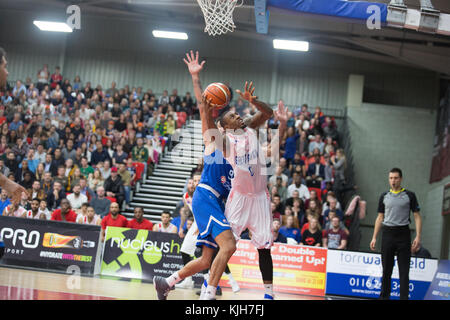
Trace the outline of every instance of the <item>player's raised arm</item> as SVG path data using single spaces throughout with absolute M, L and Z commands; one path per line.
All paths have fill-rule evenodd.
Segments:
M 245 121 L 247 126 L 254 129 L 258 128 L 262 125 L 273 116 L 273 111 L 271 107 L 267 104 L 263 102 L 258 100 L 258 96 L 254 96 L 255 87 L 254 89 L 252 81 L 249 85 L 247 81 L 245 82 L 244 93 L 237 89 L 236 91 L 240 96 L 240 97 L 256 107 L 258 111 L 254 116 Z
M 203 101 L 203 91 L 200 79 L 199 74 L 203 69 L 205 61 L 199 62 L 199 54 L 197 50 L 195 54 L 192 50 L 188 53 L 186 53 L 186 58 L 183 58 L 183 60 L 187 66 L 190 74 L 191 74 L 193 83 L 194 93 L 197 103 L 199 110 L 200 116 L 202 123 L 202 135 L 207 129 L 204 119 L 205 119 L 205 107 Z

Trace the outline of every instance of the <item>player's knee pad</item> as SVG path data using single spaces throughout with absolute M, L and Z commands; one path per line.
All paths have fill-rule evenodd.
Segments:
M 263 281 L 273 281 L 273 264 L 270 249 L 258 249 L 259 257 L 259 267 L 262 275 Z

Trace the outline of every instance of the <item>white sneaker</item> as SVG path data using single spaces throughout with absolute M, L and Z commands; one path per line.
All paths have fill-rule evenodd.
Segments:
M 187 277 L 181 282 L 176 284 L 175 287 L 178 288 L 189 289 L 193 289 L 194 287 L 194 282 L 192 278 L 193 277 Z
M 230 277 L 229 276 L 229 280 L 228 282 L 231 286 L 233 292 L 235 293 L 240 291 L 240 288 L 238 284 L 234 278 Z

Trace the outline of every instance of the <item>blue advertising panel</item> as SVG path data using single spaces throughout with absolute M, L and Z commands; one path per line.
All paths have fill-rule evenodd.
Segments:
M 381 290 L 382 266 L 380 254 L 334 250 L 328 250 L 327 267 L 326 294 L 331 295 L 356 296 L 366 298 L 378 298 Z M 423 300 L 437 269 L 437 260 L 413 257 L 411 257 L 410 272 L 409 295 L 409 299 L 414 300 Z M 396 260 L 392 276 L 391 299 L 399 299 L 400 295 L 400 290 L 398 268 Z
M 450 260 L 440 260 L 437 271 L 424 299 L 426 300 L 450 300 Z

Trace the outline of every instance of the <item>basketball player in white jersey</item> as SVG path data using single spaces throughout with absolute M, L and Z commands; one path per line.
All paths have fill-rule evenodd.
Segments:
M 272 217 L 270 202 L 270 197 L 267 187 L 268 178 L 265 157 L 259 144 L 257 129 L 275 114 L 275 118 L 280 121 L 279 136 L 283 138 L 286 127 L 287 118 L 284 104 L 280 101 L 278 108 L 275 112 L 265 103 L 260 101 L 253 94 L 255 90 L 252 83 L 245 82 L 245 92 L 237 91 L 241 97 L 257 108 L 258 112 L 252 117 L 242 120 L 238 113 L 225 110 L 219 118 L 219 123 L 225 131 L 223 142 L 225 143 L 224 150 L 225 157 L 232 166 L 234 171 L 234 177 L 231 190 L 226 203 L 225 213 L 236 239 L 239 240 L 241 234 L 245 229 L 249 229 L 252 235 L 251 243 L 258 249 L 259 257 L 259 265 L 265 289 L 264 299 L 273 300 L 273 264 L 270 249 L 273 244 Z M 279 140 L 274 136 L 270 148 L 272 152 L 275 148 L 273 144 Z
M 177 233 L 178 229 L 176 226 L 171 223 L 170 222 L 171 214 L 168 212 L 164 211 L 161 215 L 161 223 L 155 224 L 153 228 L 153 231 L 157 232 L 176 233 Z

